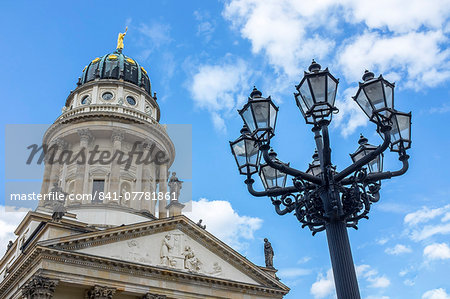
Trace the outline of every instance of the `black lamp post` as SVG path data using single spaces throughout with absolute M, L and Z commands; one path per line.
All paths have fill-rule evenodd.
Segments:
M 239 112 L 245 124 L 242 134 L 238 139 L 230 144 L 241 174 L 246 176 L 245 182 L 250 193 L 258 197 L 266 196 L 270 197 L 277 213 L 283 215 L 293 212 L 303 227 L 308 227 L 314 234 L 326 230 L 337 295 L 339 299 L 359 299 L 360 295 L 347 232 L 347 227 L 357 228 L 358 221 L 363 218 L 367 218 L 371 204 L 378 201 L 381 180 L 404 174 L 408 168 L 408 156 L 405 151 L 411 147 L 411 113 L 406 114 L 395 110 L 393 95 L 394 86 L 381 76 L 375 79 L 373 73 L 366 71 L 357 93 L 354 99 L 373 123 L 377 124 L 377 132 L 383 137 L 383 143 L 378 146 L 370 145 L 367 139 L 361 136 L 358 149 L 350 155 L 353 163 L 338 173 L 331 161 L 331 151 L 328 130 L 332 115 L 339 110 L 334 106 L 338 82 L 327 69 L 321 71 L 321 66 L 314 61 L 296 89 L 295 98 L 307 124 L 312 124 L 317 149 L 306 172 L 295 169 L 277 159 L 270 146 L 270 141 L 274 134 L 276 120 L 278 109 L 273 103 L 270 97 L 264 99 L 261 92 L 254 88 L 246 105 Z M 398 153 L 403 166 L 399 171 L 383 171 L 383 152 L 390 146 L 391 151 Z M 259 172 L 265 191 L 254 191 L 252 175 Z M 286 186 L 287 175 L 292 177 L 292 186 Z M 260 163 L 261 156 L 265 163 Z

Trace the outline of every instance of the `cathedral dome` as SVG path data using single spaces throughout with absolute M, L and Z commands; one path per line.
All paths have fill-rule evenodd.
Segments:
M 121 50 L 119 49 L 113 53 L 107 54 L 101 57 L 98 57 L 92 60 L 83 70 L 82 76 L 77 84 L 79 86 L 96 79 L 122 79 L 125 81 L 130 82 L 140 87 L 143 87 L 148 94 L 151 95 L 151 87 L 150 80 L 145 69 L 139 65 L 137 61 L 123 54 Z

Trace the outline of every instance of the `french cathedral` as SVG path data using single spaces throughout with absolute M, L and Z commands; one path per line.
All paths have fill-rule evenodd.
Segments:
M 178 200 L 182 183 L 170 169 L 177 152 L 165 126 L 160 124 L 160 110 L 146 70 L 137 61 L 123 54 L 123 39 L 126 33 L 120 33 L 118 40 L 117 49 L 112 53 L 94 59 L 84 68 L 75 88 L 67 98 L 62 113 L 43 135 L 42 145 L 49 145 L 45 150 L 43 182 L 40 193 L 43 197 L 34 211 L 28 212 L 15 230 L 16 238 L 9 243 L 6 252 L 0 261 L 0 298 L 5 299 L 149 299 L 240 298 L 244 299 L 263 298 L 283 298 L 290 290 L 276 277 L 274 268 L 257 266 L 210 233 L 200 224 L 194 222 L 182 214 L 184 205 Z M 130 200 L 130 193 L 153 197 L 157 194 L 170 194 L 161 197 Z M 111 153 L 120 153 L 124 161 L 132 151 L 139 153 L 124 162 L 110 157 Z M 57 159 L 65 153 L 78 153 L 76 159 Z M 88 159 L 88 152 L 100 152 L 100 159 Z M 45 197 L 46 193 L 62 195 L 51 199 Z M 150 155 L 152 163 L 140 162 Z

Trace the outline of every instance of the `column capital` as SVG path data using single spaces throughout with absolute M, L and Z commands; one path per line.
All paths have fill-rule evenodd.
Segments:
M 54 144 L 57 145 L 59 150 L 64 150 L 68 148 L 69 147 L 69 143 L 65 140 L 62 138 L 58 138 L 54 140 Z
M 145 150 L 149 150 L 153 147 L 155 146 L 155 142 L 149 139 L 146 139 L 142 141 L 142 148 Z
M 77 132 L 80 138 L 80 141 L 86 141 L 88 142 L 92 140 L 93 138 L 93 136 L 90 130 L 88 129 L 78 129 Z
M 116 290 L 115 288 L 108 287 L 96 285 L 89 290 L 88 290 L 86 294 L 86 298 L 91 299 L 112 299 L 114 294 L 115 294 Z
M 38 275 L 31 278 L 22 288 L 22 292 L 23 298 L 28 299 L 52 299 L 57 285 L 59 280 L 51 279 Z
M 115 129 L 113 131 L 112 129 L 112 134 L 111 138 L 112 142 L 118 141 L 122 141 L 124 139 L 124 135 L 125 135 L 123 130 Z

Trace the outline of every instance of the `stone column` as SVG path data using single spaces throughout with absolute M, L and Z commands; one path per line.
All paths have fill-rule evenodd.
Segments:
M 76 173 L 74 193 L 77 194 L 83 194 L 84 192 L 85 175 L 86 171 L 86 166 L 88 158 L 88 146 L 91 139 L 92 141 L 92 136 L 91 132 L 87 129 L 81 129 L 77 131 L 80 138 L 80 145 L 79 150 L 76 155 L 84 151 L 84 161 L 83 160 L 82 154 L 78 159 L 75 163 L 77 163 L 76 169 Z M 78 164 L 77 161 L 81 161 L 84 163 Z
M 41 194 L 45 194 L 49 191 L 50 181 L 51 172 L 52 164 L 48 161 L 50 160 L 50 156 L 46 154 L 44 160 L 45 165 L 43 179 L 41 190 Z M 40 201 L 39 204 L 40 206 L 42 201 Z
M 155 164 L 153 162 L 150 168 L 150 174 L 153 179 L 150 183 L 151 199 L 152 199 L 150 202 L 150 212 L 155 216 L 157 216 L 156 209 L 157 200 L 155 200 L 156 193 L 157 187 L 157 168 Z
M 112 299 L 117 289 L 108 287 L 96 285 L 95 286 L 90 289 L 91 290 L 86 291 L 86 298 L 89 299 Z
M 168 298 L 164 295 L 160 295 L 149 293 L 145 294 L 142 298 L 143 299 L 165 299 Z
M 119 186 L 120 180 L 120 165 L 118 162 L 119 156 L 118 154 L 112 162 L 111 169 L 109 192 L 111 192 L 111 196 L 112 198 L 120 196 L 120 190 Z M 122 142 L 124 138 L 124 132 L 120 130 L 113 130 L 111 139 L 112 141 L 112 153 L 114 156 L 116 152 L 122 150 Z M 113 202 L 118 202 L 114 201 L 110 201 Z
M 167 216 L 167 208 L 166 210 L 167 202 L 166 198 L 167 188 L 167 170 L 168 172 L 167 164 L 163 164 L 159 165 L 159 194 L 155 197 L 161 200 L 158 200 L 159 208 L 159 214 L 158 218 L 166 218 Z
M 151 185 L 153 180 L 152 171 L 153 163 L 150 163 L 151 159 L 150 157 L 147 162 L 146 158 L 149 153 L 151 146 L 149 141 L 145 141 L 143 144 L 143 159 L 144 163 L 142 165 L 142 171 L 141 182 L 142 190 L 144 193 L 143 200 L 141 204 L 141 209 L 147 210 L 154 215 L 154 208 L 152 211 L 152 207 L 154 205 L 152 190 L 153 189 Z M 146 198 L 150 200 L 146 200 Z
M 31 280 L 26 283 L 22 288 L 22 295 L 24 299 L 52 299 L 54 295 L 55 289 L 58 283 L 58 280 L 51 279 L 38 275 L 31 277 Z
M 50 175 L 49 189 L 46 191 L 51 191 L 53 188 L 55 183 L 59 185 L 60 173 L 62 168 L 62 164 L 60 162 L 60 156 L 62 152 L 67 146 L 67 142 L 62 139 L 56 139 L 54 145 L 50 146 L 55 148 L 54 153 L 50 153 L 49 162 L 53 163 L 51 168 Z

